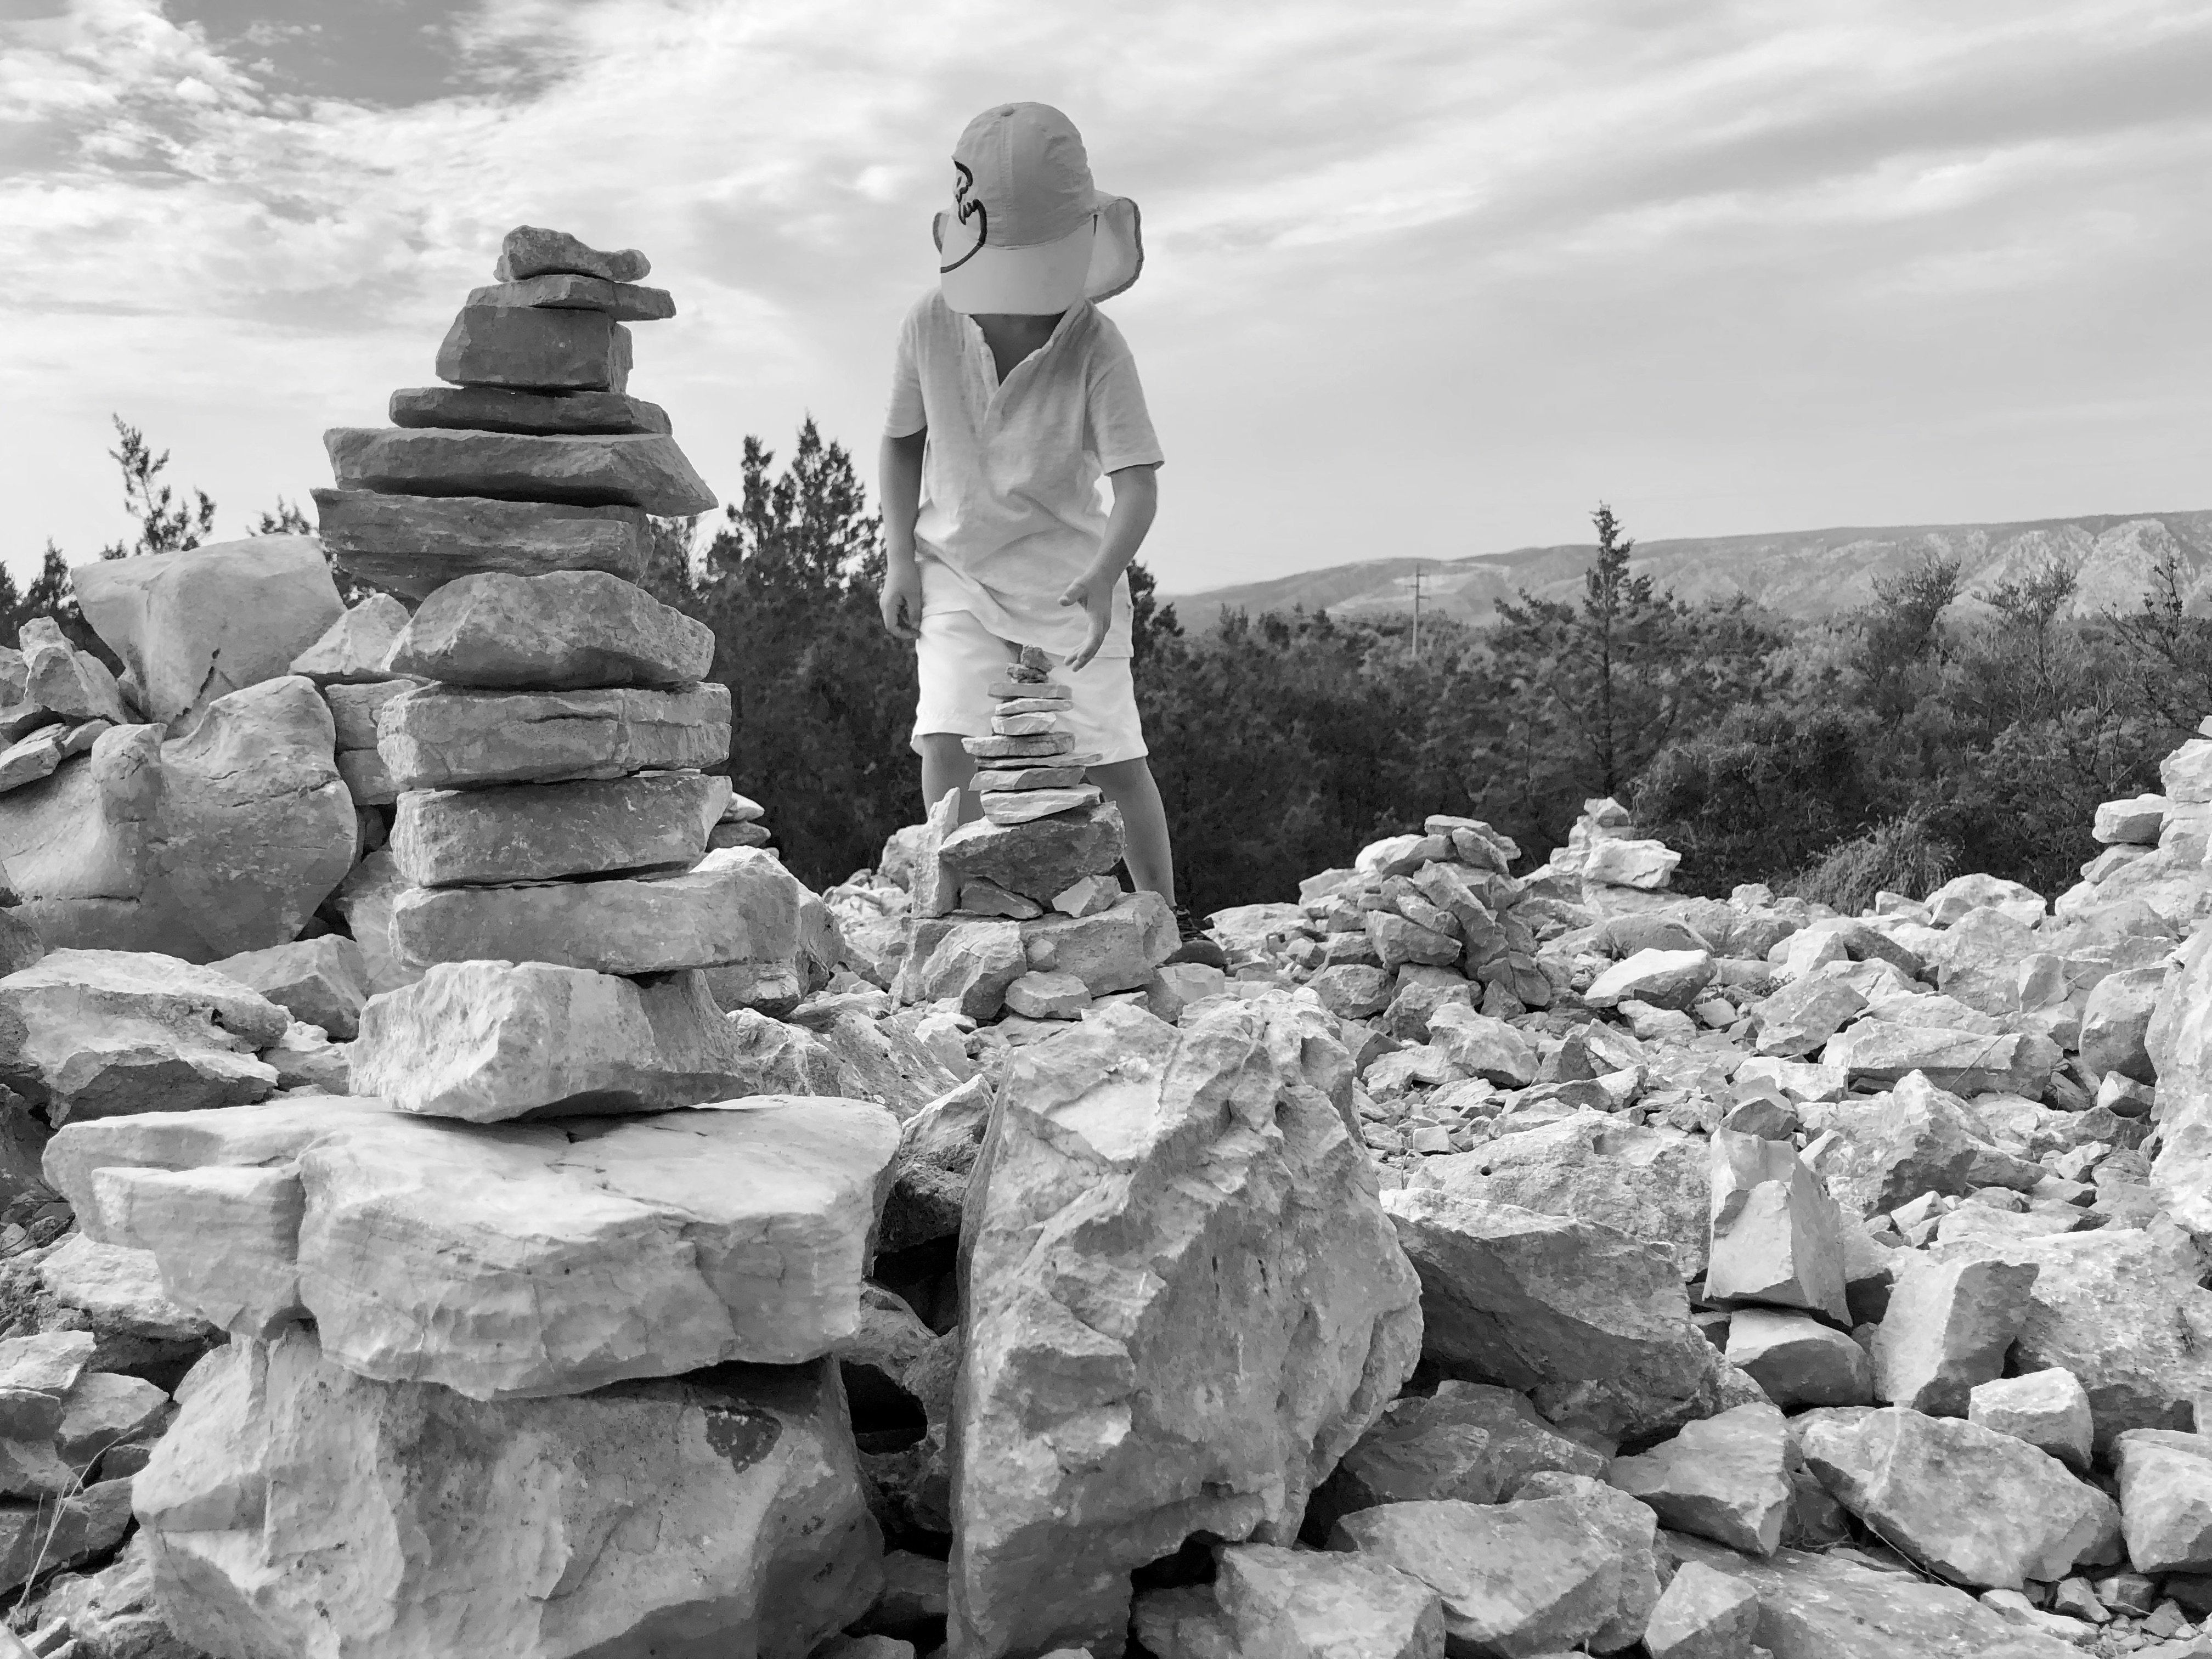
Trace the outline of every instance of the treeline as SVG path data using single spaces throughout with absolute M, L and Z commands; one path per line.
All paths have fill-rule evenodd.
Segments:
M 1597 551 L 1576 603 L 1523 595 L 1483 628 L 1425 618 L 1416 659 L 1405 617 L 1228 612 L 1205 628 L 1182 623 L 1140 565 L 1133 569 L 1139 702 L 1175 841 L 1183 899 L 1196 911 L 1295 896 L 1297 880 L 1437 811 L 1486 817 L 1538 860 L 1565 839 L 1586 797 L 1613 793 L 1684 855 L 1679 885 L 1705 894 L 1755 880 L 1855 907 L 1881 886 L 1919 891 L 1962 870 L 1990 871 L 2055 894 L 2097 850 L 2087 832 L 2098 801 L 2157 787 L 2157 762 L 2212 710 L 2212 624 L 2185 610 L 2189 572 L 2169 563 L 2140 605 L 2124 613 L 2075 618 L 2072 571 L 2055 563 L 1969 604 L 1956 562 L 1931 557 L 1848 617 L 1796 623 L 1746 602 L 1686 604 L 1629 569 L 1632 544 L 1608 509 L 1599 509 Z M 714 678 L 731 687 L 735 720 L 731 775 L 760 801 L 787 863 L 817 887 L 872 864 L 886 836 L 921 815 L 917 763 L 908 745 L 915 692 L 912 651 L 882 630 L 875 598 L 883 565 L 878 523 L 848 453 L 807 421 L 784 465 L 756 437 L 744 444 L 739 498 L 713 520 L 660 523 L 648 586 L 716 629 Z M 189 544 L 212 509 L 171 501 L 135 432 L 117 453 L 143 535 L 130 552 Z M 283 505 L 260 528 L 290 528 Z

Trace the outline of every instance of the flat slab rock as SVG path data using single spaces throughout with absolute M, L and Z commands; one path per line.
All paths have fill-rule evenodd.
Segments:
M 469 296 L 470 306 L 520 307 L 604 312 L 618 322 L 664 320 L 675 315 L 676 307 L 668 291 L 629 283 L 611 282 L 602 277 L 563 272 L 545 274 L 475 289 Z
M 795 882 L 778 879 L 780 870 L 732 860 L 730 852 L 717 852 L 693 869 L 670 876 L 496 886 L 424 888 L 401 894 L 392 909 L 392 939 L 400 960 L 411 966 L 501 957 L 627 975 L 652 974 L 730 964 L 790 961 L 798 951 L 801 923 Z
M 503 284 L 550 274 L 575 274 L 614 283 L 637 283 L 651 272 L 650 260 L 636 249 L 604 251 L 593 248 L 568 232 L 525 225 L 516 227 L 506 234 L 495 270 L 495 279 Z
M 351 576 L 409 598 L 422 599 L 450 580 L 484 571 L 529 576 L 562 570 L 595 569 L 629 580 L 643 572 L 650 538 L 647 515 L 637 507 L 491 499 L 465 495 L 439 496 L 386 494 L 365 489 L 315 489 L 320 537 L 333 562 Z
M 713 662 L 716 643 L 712 628 L 661 603 L 633 583 L 598 570 L 523 576 L 487 573 L 461 577 L 428 597 L 393 642 L 383 665 L 386 671 L 458 685 L 525 690 L 556 690 L 618 686 L 675 687 L 701 680 Z
M 440 386 L 395 390 L 387 404 L 387 417 L 395 426 L 442 428 L 549 434 L 672 433 L 672 426 L 665 411 L 655 404 L 620 393 L 593 392 L 550 393 L 481 386 Z
M 671 691 L 626 689 L 538 693 L 486 691 L 428 685 L 392 700 L 378 714 L 378 752 L 398 790 L 619 777 L 640 771 L 704 767 L 726 758 L 731 738 L 730 698 L 726 686 L 708 683 Z
M 762 1092 L 759 1067 L 696 971 L 640 981 L 542 963 L 477 961 L 434 965 L 416 984 L 377 998 L 366 1012 L 353 1055 L 352 1086 L 410 1113 L 475 1122 L 495 1122 L 529 1116 L 652 1112 Z
M 325 1356 L 354 1374 L 385 1381 L 430 1382 L 477 1400 L 580 1394 L 623 1379 L 676 1376 L 730 1360 L 788 1365 L 830 1352 L 859 1329 L 862 1268 L 899 1138 L 897 1121 L 880 1105 L 833 1097 L 770 1096 L 647 1116 L 478 1126 L 404 1115 L 373 1102 L 299 1096 L 241 1109 L 77 1125 L 49 1144 L 46 1173 L 76 1204 L 88 1230 L 108 1231 L 96 1176 L 102 1169 L 258 1168 L 279 1177 L 236 1200 L 258 1214 L 287 1203 L 296 1206 L 298 1303 L 316 1322 Z M 133 1208 L 131 1243 L 154 1251 L 167 1285 L 198 1285 L 212 1303 L 226 1288 L 188 1206 Z M 270 1270 L 267 1251 L 240 1252 L 241 1290 L 258 1295 Z M 162 1213 L 175 1218 L 174 1231 L 152 1232 Z
M 689 516 L 713 509 L 718 501 L 672 438 L 664 434 L 535 435 L 427 428 L 333 428 L 324 435 L 338 486 L 400 495 L 477 496 L 520 501 L 629 506 L 660 516 Z
M 413 884 L 428 886 L 491 884 L 667 867 L 689 867 L 708 851 L 708 838 L 732 790 L 728 779 L 695 772 L 666 772 L 622 779 L 472 789 L 410 791 L 399 798 L 388 844 L 402 873 Z
M 274 1343 L 235 1342 L 198 1370 L 185 1410 L 135 1482 L 136 1505 L 151 1550 L 152 1589 L 178 1641 L 213 1654 L 307 1654 L 341 1634 L 353 1659 L 409 1659 L 465 1653 L 484 1659 L 574 1659 L 617 1654 L 745 1653 L 799 1659 L 866 1611 L 882 1589 L 881 1536 L 869 1515 L 836 1366 L 734 1367 L 559 1400 L 478 1403 L 440 1388 L 362 1380 L 319 1356 L 312 1336 L 297 1331 Z
M 440 347 L 435 365 L 439 377 L 460 386 L 489 386 L 531 391 L 576 391 L 625 392 L 634 355 L 630 334 L 605 311 L 538 308 L 478 302 L 473 296 L 457 316 Z

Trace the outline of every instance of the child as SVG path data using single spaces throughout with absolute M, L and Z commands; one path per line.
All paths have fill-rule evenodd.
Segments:
M 901 330 L 882 456 L 880 491 L 889 558 L 880 605 L 886 627 L 917 644 L 920 694 L 913 744 L 921 757 L 926 801 L 959 788 L 963 820 L 981 811 L 966 787 L 975 769 L 961 740 L 991 733 L 988 686 L 1026 644 L 1060 658 L 1075 700 L 1066 720 L 1079 753 L 1096 755 L 1088 774 L 1124 818 L 1127 865 L 1136 884 L 1176 902 L 1172 856 L 1162 801 L 1149 769 L 1131 678 L 1131 605 L 1126 574 L 1154 518 L 1160 453 L 1128 347 L 1094 303 L 1130 288 L 1143 266 L 1136 205 L 1094 190 L 1081 137 L 1063 113 L 1041 103 L 997 106 L 974 118 L 955 145 L 953 206 L 936 217 L 940 283 L 910 310 Z M 1103 474 L 1112 482 L 1111 514 L 1098 507 L 1096 485 Z

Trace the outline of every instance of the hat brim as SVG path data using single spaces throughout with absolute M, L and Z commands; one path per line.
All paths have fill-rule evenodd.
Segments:
M 1095 198 L 1093 217 L 1071 234 L 1054 241 L 1019 247 L 976 246 L 939 272 L 941 290 L 948 307 L 966 313 L 1049 314 L 1066 310 L 1082 298 L 1099 301 L 1127 290 L 1142 273 L 1143 259 L 1140 214 L 1133 200 L 1100 194 Z M 950 211 L 937 214 L 932 234 L 942 255 Z

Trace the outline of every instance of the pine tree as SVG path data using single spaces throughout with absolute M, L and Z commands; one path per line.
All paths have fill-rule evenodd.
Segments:
M 156 457 L 146 444 L 142 431 L 112 416 L 119 440 L 119 447 L 108 453 L 122 470 L 125 508 L 140 525 L 137 541 L 112 543 L 101 550 L 100 558 L 107 560 L 188 550 L 200 546 L 211 532 L 216 506 L 204 492 L 194 489 L 191 504 L 175 501 L 173 488 L 159 480 L 171 457 L 166 450 Z

